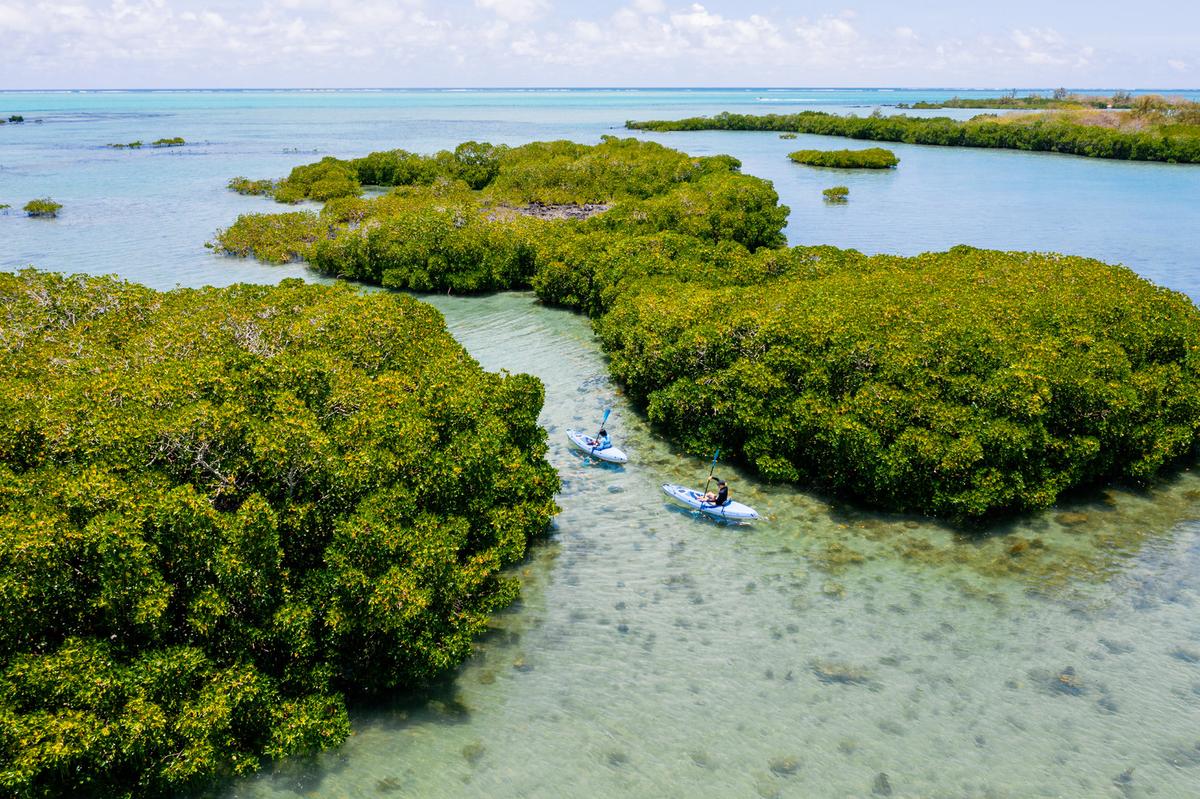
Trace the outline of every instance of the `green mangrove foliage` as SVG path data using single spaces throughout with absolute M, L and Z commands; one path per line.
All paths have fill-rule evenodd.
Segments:
M 733 448 L 769 478 L 815 482 L 883 507 L 922 511 L 957 519 L 981 518 L 1002 510 L 1045 508 L 1066 488 L 1112 478 L 1143 482 L 1173 460 L 1193 453 L 1200 424 L 1200 314 L 1184 296 L 1153 286 L 1127 270 L 1080 258 L 961 249 L 909 258 L 812 252 L 796 248 L 788 276 L 753 284 L 688 288 L 688 303 L 671 302 L 679 288 L 652 282 L 623 294 L 598 324 L 615 376 L 648 406 L 649 417 L 695 452 L 717 442 Z
M 532 287 L 544 301 L 581 310 L 593 318 L 615 375 L 659 427 L 691 452 L 702 454 L 719 445 L 769 478 L 814 484 L 882 507 L 966 520 L 1048 506 L 1068 488 L 1109 479 L 1142 482 L 1193 450 L 1200 421 L 1200 314 L 1185 297 L 1142 281 L 1128 270 L 1083 258 L 960 249 L 913 258 L 873 257 L 829 247 L 782 247 L 786 214 L 769 183 L 741 174 L 734 158 L 693 159 L 649 142 L 608 140 L 592 148 L 568 143 L 541 143 L 504 152 L 493 181 L 481 190 L 442 177 L 427 185 L 403 185 L 379 199 L 340 198 L 317 214 L 244 216 L 218 236 L 217 247 L 236 254 L 264 251 L 308 259 L 320 271 L 397 288 L 464 291 Z M 585 219 L 555 220 L 524 214 L 518 201 L 544 198 L 610 202 L 608 210 Z M 537 185 L 537 162 L 546 162 L 545 187 Z
M 237 176 L 229 180 L 227 186 L 230 190 L 243 195 L 273 195 L 276 185 L 276 181 L 268 179 L 256 180 L 252 180 L 242 176 Z
M 461 180 L 473 189 L 480 189 L 491 183 L 498 171 L 500 158 L 508 148 L 477 142 L 467 142 L 460 145 L 452 152 L 444 151 L 432 156 L 424 156 L 401 150 L 373 153 L 365 157 L 348 161 L 328 156 L 317 163 L 298 166 L 284 179 L 251 181 L 245 178 L 233 178 L 228 187 L 238 193 L 271 195 L 281 203 L 295 203 L 306 199 L 320 201 L 360 195 L 363 185 L 390 186 L 427 186 L 438 180 Z
M 37 217 L 54 218 L 62 208 L 62 204 L 56 202 L 49 198 L 33 199 L 26 203 L 22 210 L 30 217 Z
M 1034 92 L 1019 97 L 1015 90 L 999 97 L 977 98 L 962 98 L 957 96 L 945 101 L 919 101 L 911 104 L 899 103 L 897 108 L 928 109 L 962 108 L 967 109 L 999 109 L 1036 110 L 1085 108 L 1108 109 L 1129 109 L 1135 100 L 1130 93 L 1119 91 L 1110 96 L 1088 95 L 1073 93 L 1064 88 L 1058 88 L 1049 96 Z
M 218 234 L 219 243 L 211 241 L 207 246 L 211 248 L 218 248 L 225 253 L 242 257 L 253 256 L 261 260 L 276 263 L 283 263 L 311 256 L 311 246 L 320 234 L 322 228 L 318 215 L 312 212 L 303 211 L 279 214 L 260 214 L 244 215 L 230 228 Z
M 161 138 L 151 142 L 149 146 L 157 148 L 168 147 L 176 147 L 185 145 L 186 141 L 181 137 L 173 137 L 169 138 Z M 123 144 L 119 143 L 110 143 L 105 146 L 114 149 L 139 149 L 145 146 L 143 140 L 135 140 L 135 141 Z
M 913 103 L 898 103 L 896 107 L 902 109 L 928 110 L 945 109 L 1003 109 L 1038 110 L 1083 107 L 1084 103 L 1051 97 L 1047 97 L 1034 93 L 1019 97 L 1013 94 L 990 98 L 961 98 L 956 96 L 946 101 L 917 101 Z M 1091 107 L 1106 107 L 1093 105 L 1087 104 Z
M 359 195 L 363 185 L 423 187 L 439 182 L 462 182 L 471 190 L 486 190 L 488 199 L 509 203 L 580 204 L 608 202 L 620 198 L 650 198 L 709 173 L 736 171 L 739 165 L 732 158 L 695 159 L 677 151 L 628 139 L 605 137 L 601 145 L 591 146 L 566 141 L 538 142 L 514 148 L 471 141 L 459 145 L 454 151 L 443 151 L 429 157 L 400 150 L 373 153 L 362 158 L 349 160 L 327 157 L 318 162 L 294 168 L 287 177 L 277 182 L 234 179 L 228 184 L 234 191 L 272 194 L 277 201 L 291 203 L 307 199 L 322 201 Z
M 7 797 L 179 795 L 224 776 L 251 773 L 263 760 L 333 747 L 349 734 L 345 697 L 413 687 L 437 678 L 465 658 L 491 612 L 513 600 L 518 587 L 500 571 L 522 558 L 529 541 L 546 531 L 559 481 L 545 460 L 545 432 L 537 424 L 544 391 L 532 376 L 487 374 L 450 336 L 435 309 L 407 297 L 289 280 L 276 285 L 161 292 L 111 279 L 59 276 L 30 270 L 0 279 L 0 608 L 0 793 Z
M 358 195 L 361 191 L 361 185 L 353 168 L 344 162 L 332 157 L 327 157 L 316 163 L 295 167 L 287 178 L 278 182 L 274 187 L 273 194 L 277 202 L 294 203 L 306 199 L 323 201 L 341 197 Z
M 849 188 L 845 186 L 835 186 L 823 190 L 822 193 L 825 200 L 831 202 L 845 202 L 848 200 Z
M 788 157 L 795 163 L 821 167 L 865 169 L 884 169 L 893 168 L 901 161 L 892 151 L 882 148 L 868 148 L 859 150 L 850 150 L 846 149 L 829 151 L 817 150 L 801 150 L 790 153 Z
M 871 116 L 866 117 L 841 116 L 815 111 L 805 111 L 796 114 L 746 115 L 728 113 L 670 121 L 626 122 L 627 128 L 662 132 L 669 131 L 702 130 L 783 131 L 846 137 L 855 139 L 937 145 L 1043 151 L 1109 159 L 1200 163 L 1200 130 L 1185 125 L 1180 128 L 1149 128 L 1145 130 L 1122 130 L 1069 115 L 1035 114 L 1018 120 L 982 115 L 966 121 L 958 121 L 945 117 Z
M 302 257 L 327 274 L 413 290 L 481 291 L 530 284 L 538 255 L 577 229 L 644 234 L 672 230 L 710 242 L 731 240 L 750 248 L 782 245 L 787 211 L 769 182 L 740 174 L 738 161 L 729 157 L 693 158 L 658 144 L 610 138 L 591 147 L 570 142 L 540 142 L 509 150 L 469 142 L 455 150 L 456 165 L 469 153 L 485 153 L 471 184 L 462 178 L 417 173 L 409 168 L 416 162 L 402 151 L 373 154 L 356 162 L 370 165 L 369 180 L 419 180 L 398 184 L 390 194 L 370 200 L 342 196 L 328 203 L 319 214 L 248 214 L 217 234 L 214 246 L 222 252 L 280 262 Z M 599 203 L 609 209 L 585 221 L 562 224 L 525 213 L 531 206 L 553 204 L 582 205 Z M 320 171 L 347 170 L 346 163 L 327 158 L 315 165 Z M 475 189 L 486 175 L 490 182 Z

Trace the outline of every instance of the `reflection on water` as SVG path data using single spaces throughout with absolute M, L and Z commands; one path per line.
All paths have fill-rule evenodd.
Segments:
M 840 796 L 1007 797 L 1053 796 L 1186 797 L 1200 787 L 1200 622 L 1197 618 L 1200 480 L 1188 472 L 1153 492 L 1110 491 L 1011 525 L 1006 535 L 967 539 L 927 520 L 865 513 L 783 487 L 761 485 L 730 467 L 719 467 L 737 496 L 771 517 L 757 527 L 723 527 L 671 510 L 660 482 L 702 483 L 708 465 L 680 455 L 651 434 L 609 381 L 586 319 L 540 306 L 530 295 L 510 294 L 474 299 L 428 298 L 446 314 L 451 330 L 487 368 L 534 372 L 548 386 L 544 423 L 564 485 L 554 537 L 516 571 L 523 584 L 523 602 L 497 617 L 474 657 L 448 686 L 416 702 L 357 712 L 351 742 L 311 763 L 292 762 L 231 788 L 226 797 L 284 797 Z M 575 457 L 562 432 L 568 427 L 592 425 L 609 405 L 616 409 L 607 426 L 632 459 L 624 469 L 605 468 Z

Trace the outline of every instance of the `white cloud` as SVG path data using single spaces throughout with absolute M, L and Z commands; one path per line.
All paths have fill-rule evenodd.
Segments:
M 795 27 L 794 31 L 804 45 L 813 50 L 826 51 L 851 47 L 860 39 L 859 35 L 851 21 L 852 14 L 844 13 L 838 16 L 826 16 L 814 21 L 803 20 Z
M 196 82 L 213 86 L 211 78 L 226 75 L 241 67 L 250 75 L 263 66 L 280 64 L 289 58 L 367 59 L 387 47 L 390 57 L 401 62 L 411 61 L 417 53 L 442 46 L 450 31 L 449 22 L 428 17 L 417 2 L 392 2 L 385 0 L 267 0 L 226 10 L 225 14 L 206 7 L 176 11 L 162 0 L 114 0 L 106 4 L 65 3 L 36 0 L 21 7 L 0 1 L 0 33 L 10 34 L 0 52 L 0 69 L 10 59 L 34 71 L 65 70 L 59 85 L 130 85 L 129 78 L 83 83 L 106 67 L 144 76 L 150 63 L 169 73 L 182 69 L 205 76 Z M 179 85 L 182 81 L 168 77 L 166 85 Z M 242 84 L 257 84 L 256 80 L 243 78 Z M 26 22 L 31 17 L 38 21 L 35 27 Z M 144 78 L 134 85 L 147 85 Z
M 0 34 L 10 34 L 35 30 L 32 17 L 18 6 L 5 4 L 0 6 Z
M 0 0 L 0 72 L 9 86 L 294 85 L 635 84 L 814 84 L 1039 85 L 1101 82 L 1098 67 L 1137 64 L 1041 25 L 991 31 L 960 24 L 956 36 L 939 36 L 926 27 L 890 26 L 871 14 L 840 13 L 797 18 L 778 12 L 717 10 L 694 0 L 620 0 L 621 5 L 580 5 L 572 15 L 548 0 L 166 0 Z M 1152 58 L 1164 79 L 1192 69 L 1183 59 Z M 1125 70 L 1118 82 L 1148 82 Z
M 676 31 L 689 39 L 693 48 L 708 51 L 713 55 L 722 54 L 735 58 L 753 55 L 753 51 L 761 52 L 762 48 L 774 49 L 784 44 L 775 25 L 765 17 L 755 14 L 739 19 L 728 19 L 719 14 L 711 13 L 702 5 L 696 2 L 686 12 L 670 14 L 669 20 Z
M 637 12 L 648 15 L 661 14 L 666 11 L 666 4 L 660 0 L 634 0 L 632 7 Z
M 488 10 L 507 20 L 521 22 L 533 20 L 543 15 L 549 8 L 548 0 L 474 0 L 476 7 Z
M 1050 66 L 1060 66 L 1073 65 L 1077 67 L 1086 66 L 1093 51 L 1091 47 L 1071 47 L 1056 30 L 1049 28 L 1033 28 L 1026 30 L 1016 29 L 1011 32 L 1011 41 L 1016 47 L 1020 58 L 1028 64 Z

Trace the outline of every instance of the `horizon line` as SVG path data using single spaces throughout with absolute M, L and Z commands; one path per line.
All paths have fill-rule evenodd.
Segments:
M 1061 87 L 1073 92 L 1096 91 L 1174 91 L 1193 92 L 1200 91 L 1200 87 L 1170 87 L 1156 86 L 1134 87 L 1108 87 L 1104 86 L 1082 87 L 1046 86 L 919 86 L 889 85 L 826 86 L 816 85 L 765 85 L 695 85 L 616 85 L 606 86 L 532 85 L 488 86 L 454 85 L 422 86 L 252 86 L 227 87 L 207 86 L 144 87 L 74 87 L 0 88 L 0 93 L 73 92 L 146 92 L 233 91 L 441 91 L 602 91 L 609 90 L 632 91 L 671 91 L 804 90 L 863 91 L 880 90 L 925 91 L 1052 91 Z

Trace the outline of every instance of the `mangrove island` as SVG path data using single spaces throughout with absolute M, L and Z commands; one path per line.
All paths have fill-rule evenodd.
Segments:
M 349 735 L 348 700 L 426 685 L 463 662 L 490 615 L 515 599 L 518 584 L 500 571 L 522 559 L 530 542 L 546 534 L 560 482 L 546 459 L 546 433 L 538 424 L 544 389 L 535 377 L 486 373 L 448 333 L 437 310 L 404 295 L 302 283 L 159 292 L 111 278 L 70 277 L 29 270 L 0 276 L 0 342 L 0 676 L 0 781 L 6 796 L 170 796 L 207 788 L 217 779 L 251 773 L 266 759 L 311 753 L 340 744 Z
M 296 169 L 275 188 L 276 199 L 326 198 L 322 211 L 244 215 L 215 238 L 218 252 L 277 261 L 303 259 L 324 274 L 405 290 L 471 292 L 530 287 L 547 303 L 574 308 L 591 316 L 614 375 L 659 429 L 695 455 L 719 446 L 768 478 L 820 487 L 874 506 L 968 521 L 1048 507 L 1066 490 L 1107 480 L 1142 483 L 1195 450 L 1200 421 L 1200 313 L 1184 295 L 1155 286 L 1127 269 L 1080 257 L 958 248 L 914 257 L 874 256 L 828 247 L 785 247 L 782 231 L 788 213 L 769 182 L 741 173 L 739 161 L 727 156 L 695 158 L 655 143 L 608 137 L 595 147 L 558 140 L 511 148 L 471 142 L 429 157 L 394 150 L 347 161 L 330 158 Z M 546 218 L 529 211 L 541 204 L 600 204 L 606 210 L 573 218 Z M 394 187 L 376 199 L 358 198 L 362 184 Z
M 1050 152 L 1098 158 L 1200 164 L 1200 104 L 1189 107 L 1150 103 L 1143 112 L 1087 111 L 1036 112 L 1031 114 L 981 115 L 964 122 L 944 117 L 887 116 L 877 112 L 865 117 L 843 116 L 817 111 L 804 111 L 794 114 L 747 115 L 728 113 L 676 120 L 627 121 L 626 128 L 659 132 L 713 130 L 791 132 L 914 144 L 1007 149 Z

